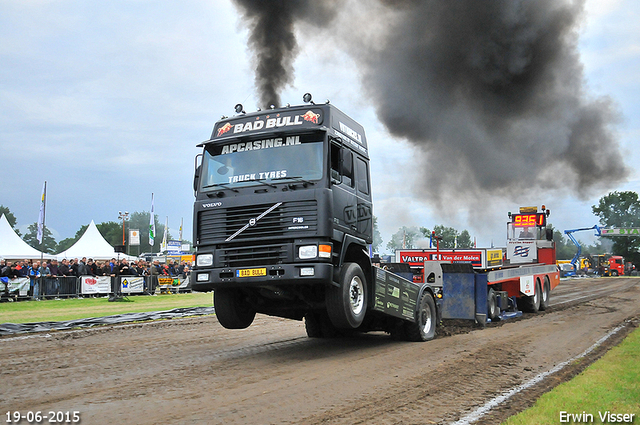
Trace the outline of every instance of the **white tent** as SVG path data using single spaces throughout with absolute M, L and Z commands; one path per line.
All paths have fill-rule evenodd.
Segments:
M 0 258 L 13 260 L 28 259 L 38 259 L 43 258 L 50 259 L 56 257 L 49 254 L 44 254 L 40 251 L 30 246 L 19 237 L 12 228 L 4 214 L 0 218 Z
M 97 228 L 93 219 L 85 232 L 75 244 L 65 251 L 57 254 L 58 260 L 80 258 L 84 257 L 91 258 L 95 260 L 107 260 L 113 258 L 124 258 L 131 259 L 135 258 L 121 253 L 117 253 L 113 247 L 106 241 Z

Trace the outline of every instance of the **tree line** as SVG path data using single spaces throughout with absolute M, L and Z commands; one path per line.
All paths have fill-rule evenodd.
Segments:
M 29 245 L 34 248 L 49 254 L 57 254 L 68 249 L 76 243 L 88 228 L 88 224 L 81 226 L 73 237 L 66 238 L 57 242 L 45 222 L 42 244 L 37 241 L 37 221 L 28 226 L 26 234 L 22 236 L 20 231 L 15 227 L 17 221 L 14 215 L 7 207 L 0 205 L 0 216 L 4 213 L 13 230 Z M 129 244 L 129 229 L 138 229 L 140 236 L 140 246 L 128 247 L 128 253 L 135 255 L 146 252 L 159 252 L 164 233 L 165 225 L 158 220 L 158 216 L 154 213 L 154 219 L 156 231 L 155 236 L 155 242 L 152 247 L 149 243 L 149 234 L 150 212 L 133 212 L 126 221 L 125 240 L 125 245 Z M 123 221 L 109 221 L 95 224 L 104 238 L 111 246 L 123 245 Z M 171 232 L 168 232 L 167 240 L 172 240 Z

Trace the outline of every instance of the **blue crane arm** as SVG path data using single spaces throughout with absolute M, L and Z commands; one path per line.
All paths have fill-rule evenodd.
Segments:
M 575 270 L 575 265 L 581 254 L 581 248 L 580 244 L 573 235 L 574 232 L 588 230 L 595 230 L 595 236 L 601 236 L 601 231 L 599 225 L 594 225 L 593 227 L 587 228 L 582 228 L 565 230 L 564 232 L 567 236 L 577 247 L 577 251 L 573 258 L 572 257 L 571 264 Z

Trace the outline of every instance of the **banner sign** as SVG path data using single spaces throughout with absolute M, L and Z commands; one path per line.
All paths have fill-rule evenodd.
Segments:
M 470 263 L 473 267 L 482 269 L 490 267 L 498 267 L 502 265 L 502 249 L 452 249 L 440 249 L 439 251 L 435 249 L 420 249 L 396 250 L 396 257 L 395 262 L 400 263 L 407 263 L 414 267 L 422 267 L 425 261 L 439 261 L 453 263 Z
M 132 246 L 139 246 L 140 244 L 140 233 L 138 229 L 130 229 L 129 240 L 129 245 Z
M 640 228 L 603 228 L 599 230 L 601 231 L 601 236 L 640 236 Z
M 22 278 L 10 279 L 8 282 L 8 292 L 12 293 L 17 290 L 18 292 L 18 296 L 24 297 L 28 295 L 28 291 L 30 290 L 30 279 L 27 277 L 20 277 Z
M 109 294 L 111 291 L 111 276 L 81 276 L 81 294 Z
M 511 264 L 530 263 L 537 261 L 537 255 L 536 240 L 509 240 L 507 244 L 507 257 L 510 261 Z
M 130 276 L 126 277 L 124 276 L 120 278 L 121 292 L 130 294 L 131 293 L 144 293 L 144 278 L 142 277 Z

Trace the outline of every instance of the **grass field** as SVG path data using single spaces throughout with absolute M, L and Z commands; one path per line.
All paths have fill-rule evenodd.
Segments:
M 55 321 L 63 321 L 128 313 L 171 310 L 177 308 L 200 307 L 212 306 L 212 293 L 188 293 L 184 294 L 171 294 L 152 296 L 129 296 L 128 301 L 108 302 L 108 298 L 87 298 L 52 300 L 36 301 L 25 301 L 0 303 L 0 323 L 25 323 Z
M 571 381 L 562 384 L 540 398 L 533 407 L 508 419 L 504 424 L 509 425 L 529 425 L 571 423 L 629 423 L 640 424 L 640 329 L 636 329 L 619 345 L 611 350 Z M 607 412 L 617 416 L 606 418 Z

